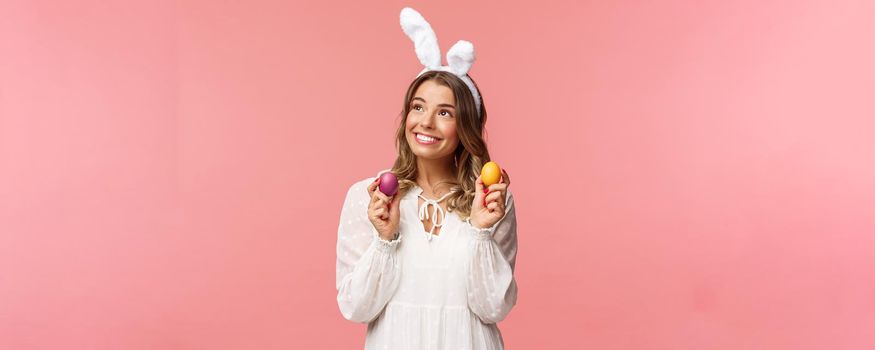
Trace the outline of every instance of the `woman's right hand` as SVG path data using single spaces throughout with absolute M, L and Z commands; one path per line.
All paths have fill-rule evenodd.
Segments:
M 401 196 L 397 195 L 389 197 L 382 193 L 379 189 L 380 176 L 375 181 L 369 185 L 367 189 L 370 196 L 370 201 L 368 207 L 368 217 L 382 239 L 389 241 L 394 239 L 399 230 L 400 213 L 399 209 L 400 199 Z

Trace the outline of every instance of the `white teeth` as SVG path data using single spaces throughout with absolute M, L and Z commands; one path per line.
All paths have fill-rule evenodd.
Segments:
M 425 142 L 433 142 L 437 139 L 430 137 L 419 134 L 417 134 L 417 138 L 422 141 Z

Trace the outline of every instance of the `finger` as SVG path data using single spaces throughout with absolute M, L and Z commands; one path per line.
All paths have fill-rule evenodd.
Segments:
M 384 208 L 388 210 L 388 204 L 382 200 L 380 199 L 376 199 L 376 202 L 372 204 L 372 209 L 375 210 L 380 208 Z
M 370 206 L 383 205 L 383 199 L 378 195 L 379 191 L 380 190 L 377 190 L 372 193 L 371 194 Z
M 484 185 L 482 181 L 482 178 L 479 174 L 475 180 L 474 202 L 473 205 L 475 207 L 481 207 L 479 206 L 485 207 L 486 203 L 484 193 Z
M 498 210 L 499 208 L 499 206 L 497 202 L 489 202 L 487 206 L 487 209 L 491 210 L 490 211 L 494 210 Z
M 389 213 L 391 217 L 395 218 L 399 217 L 399 205 L 401 198 L 402 197 L 396 194 L 392 200 L 392 201 L 389 207 Z
M 494 202 L 499 202 L 502 196 L 502 193 L 498 191 L 493 191 L 495 192 L 491 192 L 487 195 L 486 196 L 485 200 L 487 203 Z
M 482 192 L 483 194 L 484 183 L 483 185 L 482 179 L 480 175 L 479 174 L 475 181 L 475 196 L 480 195 Z
M 388 211 L 388 207 L 386 203 L 382 200 L 375 196 L 375 200 L 374 201 L 369 207 L 369 209 L 375 211 L 378 209 L 382 208 Z
M 374 193 L 374 196 L 379 200 L 383 202 L 387 205 L 391 202 L 391 199 L 380 191 L 378 188 Z
M 370 185 L 368 191 L 369 191 L 370 201 L 371 204 L 377 203 L 379 201 L 379 197 L 374 194 L 378 192 L 379 192 L 379 179 L 378 179 Z
M 375 209 L 373 212 L 375 217 L 382 217 L 382 215 L 385 211 L 386 209 L 383 207 L 382 207 Z
M 499 183 L 498 184 L 494 184 L 489 186 L 488 188 L 488 192 L 486 193 L 490 193 L 498 191 L 505 191 L 507 188 L 507 184 Z
M 509 175 L 505 169 L 502 169 L 502 178 L 500 182 L 505 184 L 505 185 L 509 186 L 511 182 L 510 181 Z
M 383 221 L 387 221 L 389 218 L 389 210 L 384 208 L 378 215 L 377 213 L 377 218 L 378 218 Z
M 371 193 L 379 186 L 380 179 L 378 176 L 374 181 L 369 184 L 367 188 L 368 192 Z

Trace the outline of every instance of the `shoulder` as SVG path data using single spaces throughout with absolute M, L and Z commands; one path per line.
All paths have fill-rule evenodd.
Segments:
M 351 185 L 348 190 L 349 193 L 352 193 L 356 191 L 365 192 L 369 184 L 375 180 L 377 178 L 374 176 L 371 177 L 366 178 L 359 180 L 358 180 Z

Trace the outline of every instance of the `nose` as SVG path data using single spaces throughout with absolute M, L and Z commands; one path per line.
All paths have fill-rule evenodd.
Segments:
M 432 128 L 432 127 L 434 123 L 433 116 L 429 114 L 430 115 L 423 116 L 420 120 L 420 125 L 425 128 Z

